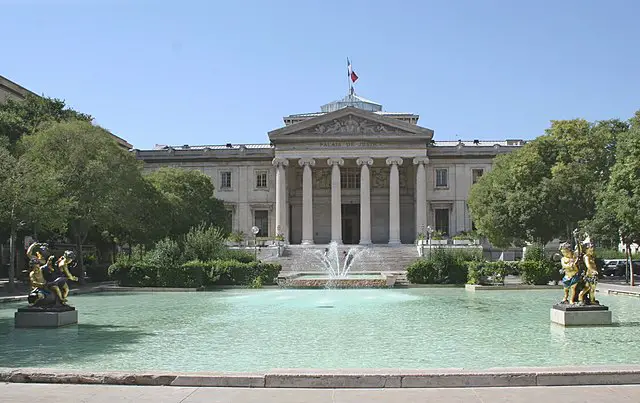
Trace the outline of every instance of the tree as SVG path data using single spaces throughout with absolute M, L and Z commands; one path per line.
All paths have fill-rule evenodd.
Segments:
M 16 267 L 16 260 L 15 262 L 17 234 L 19 229 L 26 225 L 37 225 L 43 228 L 58 232 L 63 231 L 66 225 L 65 216 L 67 206 L 60 190 L 56 185 L 58 174 L 48 169 L 43 169 L 25 156 L 13 156 L 8 148 L 0 146 L 0 199 L 0 222 L 6 224 L 9 230 L 10 260 L 8 275 L 9 279 L 8 290 L 13 292 Z
M 581 222 L 594 216 L 596 208 L 596 196 L 601 188 L 605 185 L 615 158 L 616 139 L 628 129 L 628 125 L 618 120 L 603 121 L 592 124 L 582 119 L 563 121 L 553 121 L 546 134 L 530 142 L 515 152 L 497 157 L 492 171 L 483 176 L 477 184 L 472 187 L 468 203 L 476 227 L 497 246 L 520 245 L 526 242 L 547 242 L 558 236 L 569 238 L 573 229 Z
M 221 228 L 225 234 L 230 231 L 229 220 L 229 213 L 225 208 L 222 201 L 214 197 L 214 187 L 209 177 L 198 171 L 167 168 L 162 168 L 146 176 L 146 177 L 163 196 L 170 208 L 164 219 L 165 235 L 178 236 L 186 234 L 193 227 L 202 224 Z
M 91 122 L 93 118 L 89 115 L 81 113 L 67 107 L 64 101 L 57 99 L 37 96 L 29 94 L 22 100 L 16 100 L 8 99 L 5 104 L 0 104 L 0 136 L 5 136 L 9 141 L 11 145 L 15 145 L 23 136 L 34 134 L 44 124 L 74 120 L 79 120 L 87 122 Z
M 28 160 L 41 171 L 57 175 L 56 186 L 62 194 L 62 198 L 68 207 L 65 211 L 60 213 L 66 219 L 70 233 L 76 244 L 80 269 L 83 268 L 82 245 L 91 228 L 116 228 L 123 225 L 119 217 L 128 213 L 139 201 L 135 189 L 143 184 L 140 164 L 133 155 L 119 147 L 106 130 L 84 121 L 71 121 L 48 125 L 34 135 L 23 138 L 23 142 L 27 147 L 23 157 Z M 130 225 L 139 225 L 139 221 L 131 218 Z
M 612 241 L 616 245 L 620 240 L 628 251 L 633 243 L 640 244 L 640 215 L 638 211 L 640 204 L 640 110 L 630 121 L 630 129 L 625 135 L 618 138 L 616 150 L 616 160 L 611 170 L 610 179 L 605 187 L 600 192 L 597 199 L 597 212 L 589 224 L 592 231 L 598 238 Z

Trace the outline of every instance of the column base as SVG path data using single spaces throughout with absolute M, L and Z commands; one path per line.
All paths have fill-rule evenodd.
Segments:
M 361 240 L 359 243 L 359 245 L 367 246 L 372 244 L 371 240 Z
M 397 240 L 389 240 L 388 244 L 391 245 L 401 245 L 401 241 L 399 239 Z
M 302 240 L 301 243 L 301 245 L 314 245 L 314 241 L 312 240 Z
M 342 245 L 343 243 L 343 241 L 341 240 L 331 240 L 330 243 L 336 243 L 338 245 Z

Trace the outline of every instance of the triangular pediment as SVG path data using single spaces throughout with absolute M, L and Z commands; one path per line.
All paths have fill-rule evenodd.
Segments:
M 270 132 L 268 137 L 273 141 L 303 141 L 307 139 L 313 139 L 324 138 L 328 139 L 347 138 L 366 138 L 370 137 L 395 139 L 408 138 L 429 140 L 433 135 L 433 131 L 425 128 L 371 112 L 351 107 L 347 107 L 340 110 L 309 119 L 305 121 L 281 128 Z

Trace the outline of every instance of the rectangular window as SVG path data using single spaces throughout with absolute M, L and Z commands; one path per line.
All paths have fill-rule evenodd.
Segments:
M 449 209 L 435 209 L 435 221 L 436 231 L 441 232 L 446 235 L 449 235 Z
M 360 189 L 360 168 L 343 168 L 340 170 L 341 182 L 341 188 L 346 189 Z
M 482 169 L 472 169 L 472 184 L 473 184 L 477 183 L 480 178 L 482 177 L 484 170 Z
M 256 188 L 262 189 L 266 189 L 267 187 L 267 175 L 268 175 L 267 171 L 256 171 Z
M 254 213 L 254 224 L 259 230 L 257 237 L 269 237 L 269 229 L 268 210 L 256 210 Z
M 435 169 L 436 175 L 436 187 L 439 187 L 444 188 L 448 187 L 448 169 L 445 168 Z
M 221 177 L 220 188 L 223 189 L 231 189 L 232 185 L 231 175 L 231 171 L 224 171 L 222 172 L 221 173 Z

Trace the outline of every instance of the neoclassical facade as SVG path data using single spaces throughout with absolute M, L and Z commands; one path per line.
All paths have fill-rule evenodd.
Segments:
M 216 189 L 216 196 L 223 201 L 232 214 L 233 230 L 250 234 L 252 225 L 260 228 L 259 236 L 271 237 L 280 234 L 291 244 L 325 244 L 333 241 L 346 244 L 389 244 L 410 243 L 429 226 L 450 236 L 474 228 L 466 203 L 471 185 L 491 168 L 494 156 L 524 145 L 522 140 L 435 142 L 433 130 L 416 125 L 420 116 L 414 114 L 385 112 L 379 104 L 352 94 L 342 99 L 322 106 L 321 112 L 291 115 L 284 118 L 285 126 L 267 133 L 271 144 L 229 144 L 214 146 L 158 146 L 153 150 L 135 150 L 149 172 L 164 166 L 199 170 L 211 177 Z

